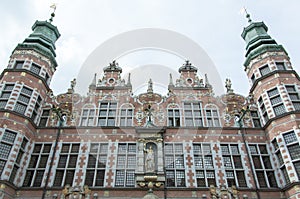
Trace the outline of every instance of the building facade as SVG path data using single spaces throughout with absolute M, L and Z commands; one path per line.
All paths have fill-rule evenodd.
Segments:
M 149 80 L 147 92 L 133 96 L 130 75 L 126 81 L 121 78 L 122 68 L 115 60 L 104 68 L 104 75 L 99 79 L 95 76 L 87 90 L 87 96 L 83 96 L 75 92 L 76 80 L 71 81 L 71 85 L 67 92 L 55 96 L 49 86 L 57 66 L 55 50 L 55 42 L 60 36 L 58 29 L 49 21 L 36 21 L 32 27 L 33 32 L 13 50 L 7 67 L 0 75 L 0 198 L 212 198 L 253 198 L 293 199 L 300 198 L 300 150 L 299 139 L 300 115 L 299 76 L 293 68 L 288 55 L 283 46 L 278 44 L 267 32 L 268 28 L 263 22 L 251 22 L 243 31 L 242 36 L 246 43 L 245 70 L 251 86 L 248 97 L 234 93 L 229 78 L 225 84 L 227 92 L 220 96 L 215 96 L 207 77 L 198 77 L 197 68 L 188 61 L 178 68 L 180 76 L 175 82 L 170 74 L 167 96 L 154 92 L 152 79 Z

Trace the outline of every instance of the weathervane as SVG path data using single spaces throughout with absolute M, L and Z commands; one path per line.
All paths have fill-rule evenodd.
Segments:
M 55 18 L 56 4 L 54 3 L 49 7 L 54 10 L 53 11 L 51 14 L 51 16 L 49 20 L 51 24 L 53 21 L 54 16 Z
M 249 13 L 248 13 L 246 8 L 244 6 L 241 10 L 241 13 L 246 13 L 246 18 L 247 18 L 249 23 L 253 22 L 252 21 L 252 20 Z

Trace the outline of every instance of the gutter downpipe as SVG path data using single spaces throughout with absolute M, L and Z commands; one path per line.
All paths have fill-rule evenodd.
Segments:
M 62 114 L 60 108 L 53 108 L 52 111 L 55 112 L 59 120 L 58 130 L 57 133 L 54 148 L 52 153 L 51 162 L 49 167 L 47 176 L 44 188 L 43 189 L 42 199 L 45 199 L 46 194 L 48 185 L 49 183 L 50 176 L 54 161 L 55 155 L 57 151 L 56 149 L 57 149 L 58 144 L 61 132 L 61 129 L 63 125 L 64 119 Z

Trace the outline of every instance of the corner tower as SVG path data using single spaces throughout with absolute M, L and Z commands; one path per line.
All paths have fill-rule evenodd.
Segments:
M 36 21 L 32 28 L 33 31 L 22 43 L 18 44 L 11 54 L 7 68 L 3 71 L 0 77 L 0 143 L 1 147 L 0 168 L 0 179 L 8 184 L 7 192 L 12 192 L 15 190 L 14 186 L 19 187 L 23 181 L 26 167 L 29 160 L 28 154 L 31 154 L 32 145 L 38 132 L 36 124 L 41 113 L 41 108 L 47 100 L 47 97 L 50 92 L 49 84 L 57 66 L 55 50 L 55 42 L 60 36 L 57 27 L 51 24 L 52 18 L 48 21 Z
M 277 178 L 279 179 L 279 186 L 283 188 L 287 186 L 286 193 L 287 198 L 292 198 L 294 194 L 291 188 L 300 181 L 300 153 L 299 138 L 300 98 L 299 94 L 300 86 L 299 76 L 292 66 L 288 54 L 282 45 L 279 44 L 267 33 L 268 29 L 264 22 L 252 22 L 248 13 L 247 15 L 250 24 L 243 29 L 242 37 L 246 43 L 246 59 L 244 64 L 246 73 L 251 87 L 250 91 L 253 95 L 258 107 L 264 129 L 271 148 L 273 152 L 273 159 L 278 170 Z
M 2 73 L 0 81 L 1 98 L 0 105 L 0 109 L 4 109 L 12 111 L 21 116 L 31 118 L 32 122 L 37 123 L 37 117 L 41 104 L 45 99 L 50 90 L 49 85 L 57 66 L 55 48 L 55 43 L 60 36 L 60 34 L 56 26 L 51 24 L 52 18 L 49 21 L 36 21 L 32 27 L 33 32 L 21 43 L 14 49 L 11 56 L 7 67 Z

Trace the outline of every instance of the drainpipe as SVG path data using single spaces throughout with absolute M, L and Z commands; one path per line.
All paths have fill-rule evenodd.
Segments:
M 55 156 L 58 143 L 60 138 L 61 130 L 62 127 L 65 120 L 63 114 L 62 116 L 61 109 L 59 108 L 54 108 L 51 110 L 55 113 L 59 120 L 58 129 L 56 137 L 55 145 L 53 150 L 52 153 L 51 162 L 49 167 L 47 176 L 44 188 L 43 189 L 42 199 L 45 199 L 46 194 L 48 185 L 49 183 L 50 176 L 54 161 Z
M 246 110 L 242 110 L 243 114 L 242 115 L 238 120 L 237 122 L 239 126 L 239 130 L 242 135 L 243 142 L 246 149 L 246 151 L 250 165 L 250 169 L 251 169 L 252 176 L 254 180 L 255 189 L 257 196 L 258 199 L 261 199 L 257 183 L 257 181 L 256 177 L 254 173 L 255 172 L 253 168 L 254 168 L 253 162 L 251 161 L 250 154 L 246 141 L 245 136 L 246 132 L 246 128 L 243 126 L 242 121 L 247 112 L 250 110 L 248 106 L 247 106 Z

